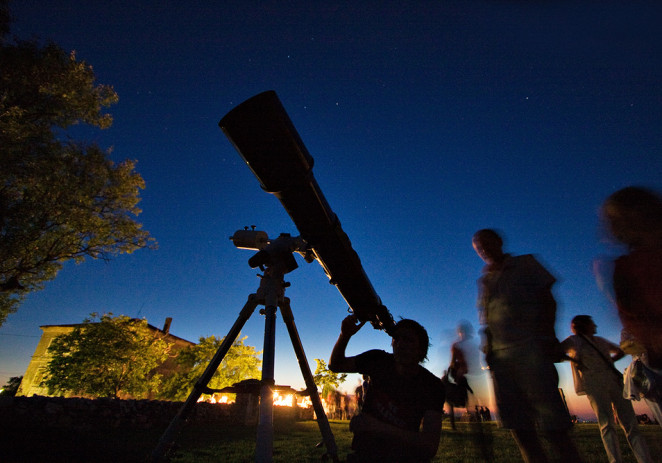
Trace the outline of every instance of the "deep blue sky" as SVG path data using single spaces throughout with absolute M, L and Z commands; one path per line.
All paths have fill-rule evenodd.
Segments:
M 246 262 L 252 253 L 234 248 L 228 238 L 235 230 L 254 224 L 274 237 L 283 232 L 299 234 L 277 199 L 265 193 L 217 125 L 222 116 L 242 101 L 264 90 L 276 90 L 315 161 L 314 174 L 359 255 L 376 290 L 395 317 L 414 318 L 428 328 L 432 344 L 427 367 L 438 375 L 446 365 L 455 325 L 463 318 L 476 324 L 476 280 L 483 265 L 470 246 L 473 232 L 489 226 L 504 231 L 509 252 L 536 254 L 558 278 L 558 336 L 562 339 L 569 334 L 569 320 L 579 312 L 595 316 L 599 334 L 617 341 L 621 327 L 605 295 L 597 287 L 591 263 L 620 251 L 603 243 L 597 212 L 605 196 L 630 183 L 662 189 L 662 12 L 655 2 L 572 2 L 448 1 L 335 3 L 234 1 L 217 2 L 133 1 L 98 2 L 21 0 L 13 3 L 14 35 L 51 39 L 93 66 L 99 83 L 113 85 L 121 100 L 110 109 L 115 121 L 108 131 L 73 131 L 105 147 L 113 146 L 113 159 L 138 159 L 137 169 L 146 181 L 139 219 L 159 242 L 158 251 L 145 250 L 110 261 L 67 265 L 43 291 L 36 293 L 0 328 L 0 380 L 23 374 L 41 334 L 40 325 L 78 323 L 93 311 L 144 317 L 156 327 L 173 316 L 171 333 L 195 342 L 200 336 L 225 335 L 258 281 Z M 292 306 L 308 359 L 328 358 L 347 306 L 316 263 L 306 264 L 297 257 L 301 268 L 287 276 Z M 278 322 L 276 382 L 304 386 L 283 324 Z M 375 346 L 389 350 L 389 337 L 367 326 L 349 344 L 350 355 Z M 243 330 L 249 344 L 262 348 L 263 318 L 256 313 Z M 559 368 L 567 382 L 568 365 Z

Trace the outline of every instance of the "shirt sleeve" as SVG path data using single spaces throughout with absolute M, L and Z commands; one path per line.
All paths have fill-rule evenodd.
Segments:
M 532 255 L 528 254 L 520 257 L 526 262 L 527 271 L 532 278 L 541 288 L 545 288 L 550 287 L 556 282 L 556 278 Z
M 358 373 L 362 374 L 366 374 L 370 375 L 374 371 L 377 364 L 381 364 L 384 360 L 384 359 L 388 354 L 382 350 L 374 349 L 362 353 L 354 357 Z
M 576 352 L 576 347 L 573 336 L 570 336 L 561 342 L 561 347 L 565 353 L 574 352 Z
M 604 338 L 595 336 L 594 339 L 600 343 L 600 347 L 607 356 L 608 357 L 610 357 L 612 352 L 616 352 L 620 351 L 620 347 L 614 343 Z

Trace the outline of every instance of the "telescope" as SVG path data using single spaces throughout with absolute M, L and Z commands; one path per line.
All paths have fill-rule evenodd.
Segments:
M 393 317 L 381 301 L 364 270 L 359 257 L 324 196 L 312 172 L 314 162 L 275 92 L 266 90 L 242 103 L 223 117 L 219 125 L 258 180 L 263 190 L 277 197 L 293 221 L 306 245 L 309 255 L 320 263 L 331 283 L 335 285 L 359 321 L 371 323 L 375 329 L 385 330 L 389 335 L 394 325 Z M 267 235 L 258 235 L 261 240 Z

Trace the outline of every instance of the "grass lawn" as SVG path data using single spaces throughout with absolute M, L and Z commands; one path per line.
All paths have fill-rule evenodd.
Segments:
M 118 463 L 144 462 L 159 440 L 163 429 L 40 429 L 0 429 L 0 463 L 76 462 L 97 463 L 109 462 Z M 254 458 L 256 428 L 236 425 L 202 427 L 186 426 L 177 440 L 178 446 L 171 463 L 252 462 Z M 479 462 L 484 461 L 509 463 L 521 461 L 517 447 L 507 431 L 498 429 L 493 423 L 480 426 L 459 422 L 457 431 L 451 430 L 445 420 L 441 443 L 434 462 Z M 274 462 L 319 462 L 325 452 L 325 447 L 315 448 L 322 438 L 315 421 L 277 423 L 274 427 Z M 607 461 L 596 424 L 577 424 L 571 432 L 586 463 Z M 338 449 L 338 456 L 341 462 L 350 451 L 351 437 L 347 421 L 331 421 L 331 426 Z M 639 427 L 646 437 L 656 462 L 662 462 L 662 430 L 660 426 L 647 425 Z M 621 432 L 624 463 L 636 462 Z

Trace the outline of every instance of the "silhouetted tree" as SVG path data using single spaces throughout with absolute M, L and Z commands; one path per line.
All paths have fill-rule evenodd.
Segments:
M 17 392 L 23 378 L 22 376 L 18 377 L 12 377 L 9 379 L 7 384 L 2 387 L 0 394 L 6 396 L 15 396 Z
M 54 278 L 66 260 L 81 262 L 86 256 L 104 259 L 155 244 L 135 218 L 141 211 L 137 206 L 144 181 L 134 170 L 135 161 L 126 160 L 117 164 L 110 159 L 110 153 L 93 144 L 72 139 L 66 131 L 73 125 L 84 124 L 102 129 L 111 126 L 112 117 L 102 110 L 118 101 L 118 97 L 111 86 L 96 84 L 92 67 L 53 43 L 42 44 L 8 37 L 10 17 L 7 2 L 2 0 L 0 6 L 0 141 L 0 326 L 8 315 L 16 310 L 27 293 L 43 288 L 44 283 Z

